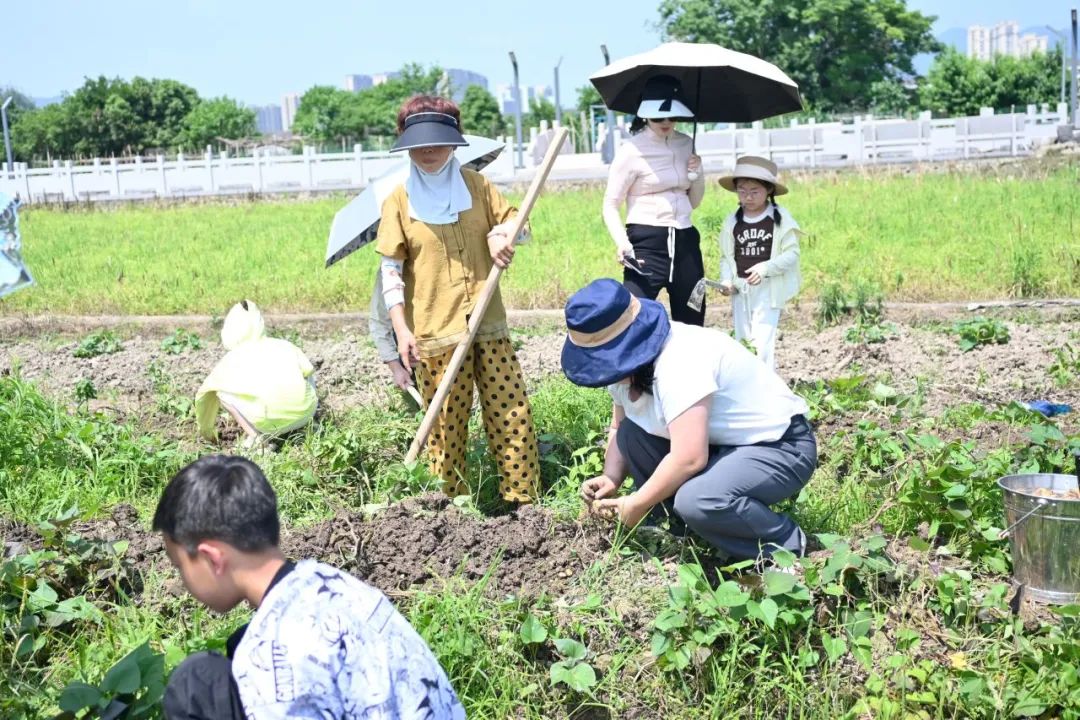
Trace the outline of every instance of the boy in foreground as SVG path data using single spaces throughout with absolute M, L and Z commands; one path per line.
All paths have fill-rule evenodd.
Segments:
M 201 604 L 224 614 L 244 600 L 256 610 L 251 622 L 228 638 L 228 658 L 212 653 L 198 653 L 186 659 L 171 675 L 163 704 L 168 720 L 293 718 L 462 720 L 466 715 L 446 676 L 427 645 L 380 591 L 333 567 L 309 559 L 294 565 L 280 552 L 276 496 L 258 466 L 242 457 L 206 456 L 185 467 L 168 483 L 154 515 L 152 530 L 162 532 L 168 557 L 179 571 L 185 587 Z

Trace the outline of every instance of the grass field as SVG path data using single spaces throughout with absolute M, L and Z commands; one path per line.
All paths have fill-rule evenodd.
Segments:
M 803 241 L 802 268 L 808 297 L 829 281 L 876 283 L 890 300 L 950 300 L 1028 296 L 1080 296 L 1080 164 L 1052 166 L 1029 165 L 949 172 L 802 174 L 792 181 L 791 194 L 781 199 L 811 236 Z M 195 205 L 160 207 L 135 205 L 113 209 L 26 209 L 23 219 L 25 254 L 39 286 L 4 300 L 0 313 L 145 314 L 220 313 L 245 296 L 271 311 L 356 311 L 366 309 L 377 255 L 365 248 L 331 269 L 323 269 L 327 233 L 334 213 L 346 202 L 345 196 L 307 201 Z M 560 307 L 567 295 L 596 277 L 613 274 L 612 246 L 600 219 L 601 190 L 552 191 L 540 199 L 533 215 L 535 241 L 521 252 L 502 284 L 507 305 L 515 308 Z M 734 208 L 733 197 L 711 182 L 703 205 L 695 213 L 710 273 L 717 274 L 716 230 Z

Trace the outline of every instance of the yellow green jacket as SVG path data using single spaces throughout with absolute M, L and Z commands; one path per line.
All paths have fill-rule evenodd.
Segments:
M 222 344 L 228 351 L 205 380 L 196 394 L 195 409 L 200 434 L 207 439 L 216 438 L 215 423 L 220 407 L 219 393 L 227 393 L 235 397 L 243 407 L 243 415 L 259 432 L 270 435 L 304 424 L 313 417 L 317 406 L 317 398 L 311 378 L 314 368 L 300 349 L 286 340 L 266 337 L 263 317 L 253 302 L 245 301 L 234 306 L 226 317 L 222 330 Z

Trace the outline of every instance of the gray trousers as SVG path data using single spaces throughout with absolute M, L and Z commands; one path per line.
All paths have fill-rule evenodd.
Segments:
M 797 495 L 809 480 L 817 464 L 816 440 L 805 416 L 794 416 L 781 440 L 744 446 L 710 446 L 707 464 L 704 470 L 684 483 L 666 504 L 697 534 L 731 558 L 738 560 L 769 556 L 777 546 L 801 554 L 805 547 L 805 534 L 791 518 L 771 510 L 768 506 Z M 618 447 L 628 465 L 635 487 L 644 485 L 670 450 L 670 440 L 650 434 L 627 418 L 620 423 L 616 439 Z

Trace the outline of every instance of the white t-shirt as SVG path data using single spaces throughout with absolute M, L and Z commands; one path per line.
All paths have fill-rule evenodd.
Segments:
M 634 402 L 629 399 L 629 384 L 621 383 L 607 386 L 615 403 L 622 406 L 628 418 L 653 435 L 669 438 L 668 424 L 706 396 L 710 397 L 708 434 L 710 445 L 739 446 L 779 440 L 787 429 L 793 416 L 808 413 L 808 405 L 788 388 L 784 381 L 737 341 L 722 331 L 672 322 L 670 335 L 655 363 L 653 394 L 644 393 Z

